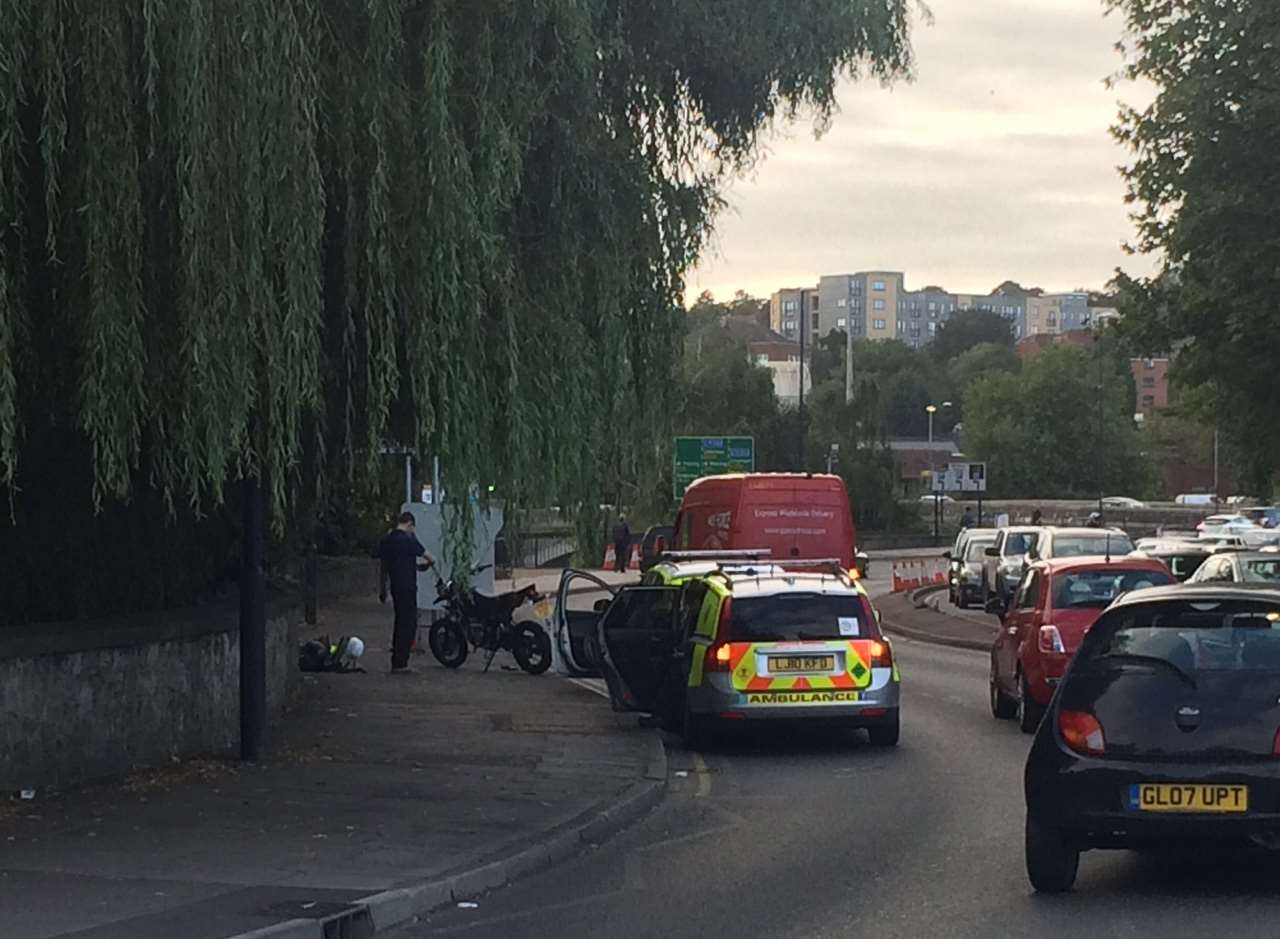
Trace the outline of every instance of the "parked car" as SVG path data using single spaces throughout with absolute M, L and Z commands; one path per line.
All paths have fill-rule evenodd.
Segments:
M 1148 507 L 1146 503 L 1140 500 L 1134 498 L 1121 496 L 1103 497 L 1102 504 L 1105 508 L 1122 509 L 1140 509 Z
M 1017 718 L 1024 733 L 1034 732 L 1070 660 L 1092 623 L 1117 596 L 1136 590 L 1175 583 L 1168 568 L 1159 561 L 1128 557 L 1104 558 L 1090 557 L 1039 561 L 1031 565 L 1017 591 L 994 642 L 991 655 L 990 697 L 992 714 L 999 719 Z
M 1189 582 L 1194 583 L 1267 583 L 1280 585 L 1280 555 L 1270 552 L 1233 551 L 1216 554 L 1203 563 Z
M 1037 891 L 1062 892 L 1073 888 L 1082 852 L 1092 849 L 1163 848 L 1231 838 L 1275 847 L 1280 795 L 1280 762 L 1276 756 L 1280 709 L 1280 589 L 1255 585 L 1208 583 L 1140 591 L 1118 598 L 1090 629 L 1051 703 L 1030 750 L 1024 772 L 1026 871 Z
M 1052 526 L 1046 527 L 1037 542 L 1028 552 L 1032 559 L 1045 559 L 1090 556 L 1128 555 L 1135 547 L 1123 530 L 1112 528 L 1073 528 Z
M 1028 554 L 1036 545 L 1044 529 L 1038 526 L 1015 526 L 999 529 L 995 543 L 985 549 L 981 590 L 984 606 L 993 613 L 1006 603 L 1021 579 L 1026 567 Z
M 945 555 L 949 562 L 948 585 L 950 601 L 963 609 L 973 603 L 983 602 L 980 593 L 986 548 L 995 542 L 997 530 L 989 528 L 969 528 L 960 532 L 951 551 Z
M 1212 553 L 1209 548 L 1202 543 L 1182 540 L 1153 539 L 1139 539 L 1130 557 L 1158 560 L 1167 566 L 1177 582 L 1184 582 L 1192 576 Z
M 941 494 L 936 495 L 932 494 L 925 494 L 920 496 L 920 502 L 924 504 L 931 504 L 935 502 L 946 504 L 954 504 L 956 500 L 949 495 Z
M 1194 506 L 1205 506 L 1214 505 L 1218 503 L 1217 497 L 1211 494 L 1178 494 L 1175 499 L 1175 504 L 1179 505 Z

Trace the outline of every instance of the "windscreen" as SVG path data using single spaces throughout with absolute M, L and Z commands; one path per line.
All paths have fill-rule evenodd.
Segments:
M 1105 617 L 1091 632 L 1079 656 L 1084 667 L 1114 665 L 1164 668 L 1182 677 L 1184 681 L 1194 683 L 1199 673 L 1234 671 L 1280 671 L 1280 604 L 1250 601 L 1187 601 L 1122 608 Z
M 1112 533 L 1109 537 L 1105 534 L 1093 535 L 1075 535 L 1056 538 L 1053 543 L 1053 556 L 1059 558 L 1104 555 L 1108 553 L 1112 555 L 1127 554 L 1133 550 L 1133 545 L 1127 535 Z
M 1028 553 L 1037 543 L 1039 536 L 1035 533 L 1010 533 L 1006 539 L 1004 550 L 1005 556 L 1014 556 Z
M 1280 555 L 1273 559 L 1255 559 L 1246 561 L 1243 565 L 1246 582 L 1280 582 Z
M 733 598 L 729 640 L 737 642 L 764 642 L 863 638 L 876 637 L 879 632 L 868 605 L 857 595 L 828 595 L 813 593 L 785 593 L 762 597 Z
M 1087 608 L 1105 608 L 1120 594 L 1144 588 L 1169 584 L 1173 582 L 1172 576 L 1167 573 L 1147 570 L 1115 570 L 1099 569 L 1058 575 L 1055 579 L 1053 591 L 1053 608 L 1058 609 Z
M 965 558 L 966 561 L 979 561 L 984 558 L 986 549 L 994 544 L 995 538 L 988 538 L 986 539 L 974 539 L 969 542 L 966 549 Z

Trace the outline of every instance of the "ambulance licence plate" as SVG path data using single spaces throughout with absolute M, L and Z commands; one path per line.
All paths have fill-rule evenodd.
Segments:
M 775 656 L 769 658 L 769 670 L 771 674 L 810 672 L 831 672 L 834 668 L 834 655 L 825 655 L 823 656 Z
M 1184 813 L 1246 813 L 1248 809 L 1248 787 L 1243 785 L 1186 784 L 1135 784 L 1130 786 L 1129 796 L 1130 808 L 1145 812 Z

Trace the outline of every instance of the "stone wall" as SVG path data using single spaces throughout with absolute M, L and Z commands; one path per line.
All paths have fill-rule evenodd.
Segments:
M 232 599 L 201 608 L 68 624 L 46 624 L 0 630 L 0 790 L 56 788 L 166 762 L 174 756 L 233 752 L 238 743 L 238 604 Z M 300 680 L 297 667 L 297 598 L 292 593 L 273 597 L 268 615 L 267 638 L 268 710 L 274 724 Z M 365 560 L 326 559 L 321 568 L 321 590 L 324 597 L 376 589 L 376 568 Z

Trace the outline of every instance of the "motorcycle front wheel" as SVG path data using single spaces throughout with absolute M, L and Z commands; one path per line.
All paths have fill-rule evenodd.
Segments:
M 458 668 L 466 661 L 469 649 L 465 633 L 461 625 L 454 621 L 446 619 L 436 622 L 429 629 L 429 645 L 434 656 L 444 666 L 450 668 Z
M 550 638 L 542 627 L 534 623 L 525 622 L 514 625 L 515 633 L 512 652 L 521 668 L 529 674 L 537 675 L 547 671 L 551 664 L 551 649 Z

